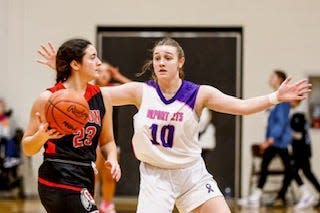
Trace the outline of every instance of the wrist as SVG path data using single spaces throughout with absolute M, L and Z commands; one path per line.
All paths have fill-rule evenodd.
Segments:
M 42 145 L 43 144 L 50 138 L 46 135 L 44 134 L 41 133 L 43 132 L 38 131 L 34 134 L 33 139 L 37 141 L 41 141 Z
M 113 156 L 108 156 L 107 160 L 106 161 L 119 163 L 117 161 L 117 157 Z
M 278 98 L 278 91 L 276 91 L 268 95 L 268 99 L 270 104 L 275 105 L 280 103 L 279 99 Z

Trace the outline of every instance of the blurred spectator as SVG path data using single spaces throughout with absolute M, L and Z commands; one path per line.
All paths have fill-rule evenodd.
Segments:
M 320 104 L 313 104 L 311 108 L 312 108 L 312 110 L 311 114 L 312 120 L 311 124 L 313 128 L 320 128 Z
M 7 110 L 5 100 L 0 98 L 0 151 L 0 158 L 3 159 L 3 165 L 1 165 L 5 168 L 9 168 L 18 165 L 20 162 L 20 157 L 19 159 L 20 154 L 18 151 L 18 146 L 17 142 L 13 139 L 15 132 L 15 128 L 10 118 L 12 112 L 11 110 Z
M 199 122 L 199 141 L 202 147 L 202 156 L 205 160 L 209 152 L 213 150 L 214 149 L 216 145 L 215 132 L 215 127 L 212 123 L 212 113 L 208 108 L 204 108 L 200 117 Z
M 311 169 L 311 164 L 310 159 L 312 155 L 311 144 L 311 139 L 309 133 L 309 126 L 304 113 L 302 112 L 296 112 L 292 115 L 290 123 L 292 130 L 293 139 L 292 140 L 292 151 L 294 163 L 297 174 L 301 168 L 305 176 L 312 184 L 319 194 L 320 196 L 320 185 L 317 179 L 313 173 Z M 297 101 L 291 104 L 295 109 L 301 102 Z M 315 198 L 311 197 L 308 199 L 314 199 L 309 202 L 316 202 Z M 319 207 L 319 203 L 318 201 L 317 207 Z
M 115 194 L 116 183 L 113 179 L 109 170 L 105 167 L 104 163 L 104 159 L 101 153 L 99 147 L 97 150 L 97 156 L 96 165 L 98 170 L 98 174 L 96 177 L 96 183 L 100 182 L 100 186 L 102 195 L 102 201 L 99 209 L 100 213 L 115 213 L 115 207 L 113 203 L 114 194 Z M 99 68 L 98 72 L 100 76 L 96 79 L 95 83 L 100 86 L 111 86 L 119 84 L 124 83 L 130 82 L 131 80 L 121 74 L 118 68 L 114 67 L 107 62 L 103 62 Z M 118 146 L 118 156 L 120 153 L 120 149 Z M 117 113 L 117 111 L 113 109 L 113 113 Z
M 282 103 L 274 106 L 271 110 L 268 119 L 266 134 L 266 138 L 265 142 L 260 145 L 260 149 L 263 151 L 263 155 L 261 165 L 261 174 L 259 178 L 257 188 L 249 197 L 240 199 L 238 203 L 243 206 L 259 207 L 262 194 L 262 190 L 266 182 L 268 173 L 268 167 L 273 158 L 277 155 L 280 157 L 285 168 L 285 172 L 286 174 L 283 180 L 282 187 L 278 194 L 274 203 L 274 205 L 281 205 L 285 204 L 285 194 L 292 177 L 296 174 L 291 163 L 291 159 L 288 152 L 288 147 L 292 139 L 289 118 L 290 107 L 291 109 L 290 103 Z M 270 77 L 269 82 L 270 87 L 276 91 L 284 80 L 286 79 L 286 75 L 283 71 L 279 70 L 275 70 Z M 305 200 L 309 198 L 311 194 L 301 180 L 298 184 L 302 193 L 302 197 L 298 204 L 299 206 L 304 208 L 310 206 L 312 203 L 303 203 L 303 205 L 299 204 L 300 202 Z
M 110 64 L 106 62 L 103 62 L 100 67 L 98 71 L 99 75 L 98 79 L 96 79 L 95 84 L 101 86 L 111 86 L 124 83 L 131 82 L 131 80 L 120 73 L 119 68 L 115 67 Z

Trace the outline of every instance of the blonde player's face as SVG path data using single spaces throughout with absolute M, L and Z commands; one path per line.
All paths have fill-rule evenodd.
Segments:
M 166 45 L 162 45 L 156 47 L 153 54 L 153 66 L 155 74 L 158 80 L 164 79 L 168 79 L 179 78 L 179 68 L 183 67 L 184 59 L 179 59 L 176 47 Z
M 98 72 L 99 66 L 100 68 L 101 63 L 100 59 L 97 56 L 97 52 L 94 46 L 90 45 L 89 44 L 86 50 L 85 49 L 85 54 L 82 59 L 82 63 L 79 66 L 79 70 L 83 76 L 84 77 L 88 79 L 88 81 L 90 81 L 98 78 L 99 77 Z

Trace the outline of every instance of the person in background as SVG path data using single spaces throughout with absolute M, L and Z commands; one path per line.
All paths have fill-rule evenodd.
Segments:
M 131 80 L 122 74 L 119 70 L 119 68 L 113 66 L 109 63 L 105 61 L 103 61 L 98 71 L 98 77 L 95 81 L 96 85 L 101 86 L 113 86 L 126 83 L 131 82 Z
M 285 168 L 285 178 L 284 176 L 282 187 L 275 200 L 274 205 L 285 205 L 285 194 L 290 182 L 291 178 L 296 174 L 291 163 L 291 157 L 289 156 L 288 147 L 292 139 L 289 119 L 290 103 L 284 102 L 273 107 L 270 112 L 268 119 L 265 142 L 260 145 L 260 149 L 262 150 L 263 154 L 260 170 L 261 174 L 259 178 L 257 188 L 249 197 L 240 199 L 237 203 L 241 206 L 259 207 L 262 194 L 262 190 L 266 182 L 268 174 L 268 167 L 273 158 L 277 155 L 280 157 Z M 269 80 L 269 84 L 272 89 L 276 91 L 285 80 L 287 78 L 285 72 L 276 69 L 272 74 Z M 312 195 L 302 181 L 298 183 L 302 195 L 300 200 L 297 205 L 297 207 L 304 208 L 309 207 L 312 203 L 303 201 L 310 199 L 308 198 Z
M 294 167 L 298 173 L 301 168 L 305 176 L 311 183 L 320 195 L 320 186 L 319 182 L 312 171 L 311 166 L 311 162 L 310 160 L 312 155 L 311 144 L 311 139 L 309 133 L 309 126 L 306 117 L 304 113 L 300 111 L 293 113 L 290 121 L 290 125 L 292 130 L 292 154 L 294 162 Z M 291 103 L 293 108 L 297 108 L 301 101 L 295 101 Z M 307 198 L 311 200 L 303 202 L 311 202 L 316 203 L 316 199 L 311 196 Z M 320 207 L 320 203 L 318 200 L 316 207 Z M 300 180 L 295 179 L 298 183 Z M 299 176 L 297 177 L 302 179 Z M 299 207 L 301 206 L 296 206 Z
M 208 108 L 204 108 L 200 117 L 199 122 L 199 141 L 202 147 L 202 155 L 203 159 L 206 159 L 206 156 L 214 149 L 216 145 L 215 132 L 215 126 L 211 123 L 212 117 L 212 113 Z
M 97 155 L 96 164 L 98 172 L 96 179 L 95 184 L 100 183 L 100 187 L 102 196 L 102 201 L 99 208 L 100 213 L 116 213 L 115 206 L 113 203 L 114 194 L 115 194 L 116 183 L 111 174 L 110 173 L 109 169 L 105 167 L 104 162 L 105 162 L 99 148 L 97 150 Z M 132 81 L 120 73 L 119 69 L 113 66 L 107 62 L 103 62 L 100 66 L 98 70 L 98 76 L 95 81 L 95 84 L 99 86 L 112 86 L 125 83 Z M 118 148 L 118 159 L 120 154 L 120 147 L 116 147 Z M 116 113 L 116 109 L 114 109 L 112 113 Z M 97 191 L 95 195 L 99 195 L 99 191 Z
M 13 140 L 15 128 L 11 118 L 10 119 L 12 112 L 11 110 L 7 110 L 6 105 L 4 99 L 0 98 L 0 149 L 0 158 L 3 159 L 3 167 L 5 168 L 9 168 L 18 165 L 20 162 L 20 153 L 18 153 L 17 142 Z

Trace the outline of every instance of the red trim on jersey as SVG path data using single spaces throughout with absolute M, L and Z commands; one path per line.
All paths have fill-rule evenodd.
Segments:
M 100 92 L 100 90 L 99 86 L 94 85 L 90 84 L 87 84 L 87 86 L 86 91 L 84 96 L 87 101 L 88 101 L 95 95 Z
M 62 82 L 60 82 L 56 84 L 52 87 L 47 89 L 48 90 L 52 92 L 53 93 L 61 89 L 65 89 L 64 84 L 63 86 Z
M 56 154 L 56 144 L 52 143 L 54 142 L 48 141 L 47 143 L 47 147 L 45 151 L 47 154 Z
M 79 192 L 83 189 L 80 187 L 73 186 L 62 184 L 54 183 L 39 177 L 38 178 L 39 183 L 40 183 L 47 186 L 52 187 L 66 189 L 74 191 L 77 191 Z
M 99 86 L 98 86 L 88 83 L 87 86 L 86 91 L 84 95 L 84 96 L 86 100 L 87 101 L 88 101 L 95 95 L 100 92 L 100 90 Z M 60 82 L 58 83 L 54 86 L 50 88 L 47 89 L 53 93 L 61 89 L 66 89 L 63 84 L 64 83 Z

